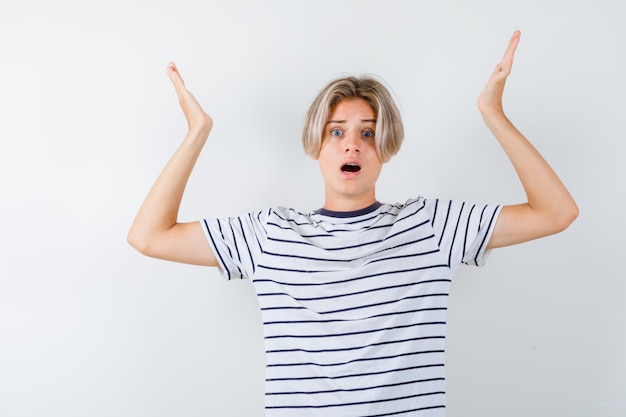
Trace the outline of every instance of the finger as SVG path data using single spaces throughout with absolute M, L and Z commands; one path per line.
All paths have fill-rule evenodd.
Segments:
M 496 69 L 499 68 L 502 75 L 507 76 L 511 73 L 514 56 L 517 47 L 519 43 L 521 34 L 520 31 L 515 31 L 510 40 L 501 62 L 496 66 Z
M 181 76 L 175 63 L 171 62 L 167 64 L 167 73 L 171 81 L 175 84 L 183 84 L 184 86 L 184 83 Z
M 169 62 L 167 68 L 167 72 L 168 76 L 173 84 L 178 95 L 179 95 L 186 90 L 185 84 L 174 62 Z
M 513 61 L 514 55 L 521 38 L 521 32 L 517 29 L 513 34 L 510 40 L 502 60 L 502 63 L 506 65 L 511 63 Z

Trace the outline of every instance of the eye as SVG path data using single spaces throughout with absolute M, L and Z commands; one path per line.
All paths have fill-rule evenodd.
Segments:
M 367 130 L 362 133 L 363 137 L 368 138 L 373 138 L 375 135 L 374 131 L 368 130 Z
M 339 129 L 335 128 L 336 129 L 331 129 L 330 134 L 333 136 L 341 136 L 343 132 L 341 131 L 343 130 Z

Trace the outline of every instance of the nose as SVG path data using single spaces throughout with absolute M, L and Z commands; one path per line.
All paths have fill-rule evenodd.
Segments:
M 346 135 L 344 145 L 346 153 L 347 152 L 351 151 L 360 152 L 360 144 L 359 139 L 355 133 L 350 133 Z

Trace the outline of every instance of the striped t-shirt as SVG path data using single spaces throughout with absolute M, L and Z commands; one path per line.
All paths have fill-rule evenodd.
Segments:
M 478 206 L 462 202 L 417 198 L 402 204 L 376 204 L 363 210 L 348 213 L 323 210 L 304 214 L 288 208 L 276 208 L 239 217 L 203 220 L 204 229 L 224 276 L 229 279 L 250 278 L 256 290 L 261 308 L 266 352 L 266 417 L 299 416 L 445 416 L 444 348 L 447 304 L 452 275 L 459 263 L 482 265 L 487 257 L 486 246 L 501 207 L 493 205 Z

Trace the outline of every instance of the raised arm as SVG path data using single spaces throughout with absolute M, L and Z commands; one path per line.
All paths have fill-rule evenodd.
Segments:
M 188 131 L 182 143 L 164 168 L 152 187 L 139 210 L 129 231 L 127 239 L 132 246 L 145 255 L 162 259 L 198 265 L 217 266 L 217 262 L 212 252 L 199 222 L 185 223 L 178 223 L 177 217 L 183 194 L 192 170 L 213 126 L 213 121 L 187 89 L 177 68 L 174 63 L 170 63 L 167 68 L 168 75 L 174 87 L 188 125 Z
M 504 114 L 502 103 L 502 97 L 506 80 L 511 71 L 515 51 L 520 41 L 520 32 L 516 31 L 512 36 L 503 58 L 494 70 L 478 100 L 478 106 L 484 121 L 499 142 L 512 164 L 521 182 L 527 197 L 527 203 L 505 206 L 502 210 L 488 245 L 489 249 L 511 245 L 550 235 L 564 230 L 578 217 L 578 208 L 573 198 L 550 166 L 533 146 L 515 127 Z

